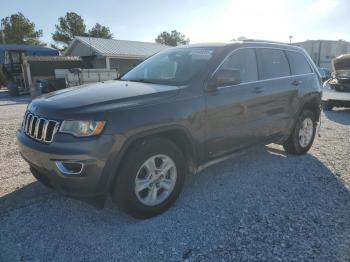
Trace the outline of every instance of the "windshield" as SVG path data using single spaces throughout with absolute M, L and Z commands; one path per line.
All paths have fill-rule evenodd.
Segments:
M 158 84 L 179 85 L 185 84 L 189 81 L 204 68 L 208 61 L 212 58 L 214 50 L 213 48 L 183 48 L 179 49 L 174 49 L 156 54 L 134 68 L 122 77 L 121 80 L 152 83 Z

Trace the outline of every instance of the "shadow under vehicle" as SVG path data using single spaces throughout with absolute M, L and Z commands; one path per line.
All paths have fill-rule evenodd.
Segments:
M 323 109 L 327 111 L 332 110 L 333 107 L 350 107 L 350 54 L 345 54 L 333 59 L 332 63 L 333 71 L 332 78 L 327 81 L 323 84 L 323 94 L 322 99 Z

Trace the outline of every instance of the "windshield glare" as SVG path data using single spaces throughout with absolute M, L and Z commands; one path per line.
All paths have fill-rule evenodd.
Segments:
M 184 84 L 191 80 L 207 63 L 212 57 L 214 49 L 210 48 L 184 48 L 182 49 L 174 49 L 157 54 L 148 59 L 134 68 L 122 77 L 121 80 L 140 82 L 145 82 L 159 84 L 179 85 Z

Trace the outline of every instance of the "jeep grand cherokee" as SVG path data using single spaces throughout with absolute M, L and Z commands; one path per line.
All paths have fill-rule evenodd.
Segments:
M 316 127 L 320 116 L 321 82 L 317 69 L 308 55 L 299 47 L 274 43 L 248 41 L 225 44 L 210 44 L 183 46 L 166 50 L 151 57 L 134 68 L 118 80 L 70 88 L 42 96 L 29 104 L 21 127 L 18 131 L 19 148 L 24 159 L 28 162 L 35 177 L 66 195 L 74 197 L 93 197 L 110 195 L 120 208 L 136 218 L 147 218 L 163 212 L 175 202 L 183 186 L 186 174 L 196 172 L 211 164 L 227 158 L 254 145 L 275 142 L 283 145 L 289 154 L 304 154 L 309 150 L 314 140 Z

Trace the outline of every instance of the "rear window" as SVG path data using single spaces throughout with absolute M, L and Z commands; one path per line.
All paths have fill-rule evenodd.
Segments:
M 304 55 L 303 55 L 300 53 L 291 51 L 287 51 L 287 55 L 289 60 L 290 65 L 292 74 L 295 75 L 303 74 L 312 73 L 312 70 Z
M 258 62 L 260 74 L 260 78 L 263 79 L 267 79 L 281 77 L 290 75 L 290 70 L 288 61 L 284 51 L 276 49 L 267 49 L 263 48 L 265 49 L 257 49 Z

